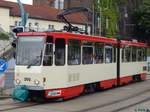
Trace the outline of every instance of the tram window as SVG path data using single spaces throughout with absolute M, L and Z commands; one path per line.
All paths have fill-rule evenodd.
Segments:
M 143 61 L 146 61 L 147 59 L 147 48 L 143 48 L 144 50 L 144 57 Z
M 104 52 L 104 44 L 102 43 L 95 43 L 95 55 L 94 59 L 95 57 L 94 62 L 95 64 L 102 63 L 103 63 L 103 61 L 104 57 L 103 59 L 104 55 L 103 56 Z
M 145 48 L 141 48 L 142 54 L 142 61 L 144 61 L 145 55 L 145 50 L 144 52 Z
M 125 62 L 125 59 L 124 61 L 125 57 L 125 47 L 123 45 L 122 50 L 122 62 Z
M 65 65 L 65 39 L 56 39 L 55 42 L 55 65 L 57 66 L 61 66 Z
M 138 48 L 137 51 L 137 60 L 139 61 L 143 61 L 143 59 L 144 53 L 142 48 Z
M 48 37 L 46 41 L 45 54 L 44 53 L 43 65 L 46 66 L 51 66 L 53 63 L 53 38 Z
M 125 51 L 124 62 L 130 62 L 131 60 L 131 47 L 127 46 L 126 48 L 125 46 Z
M 83 46 L 83 48 L 82 53 L 83 51 L 82 56 L 82 63 L 85 64 L 93 64 L 93 46 Z
M 114 53 L 113 58 L 114 58 L 113 62 L 116 62 L 116 46 L 114 44 L 113 51 L 114 52 L 113 55 Z
M 110 45 L 106 45 L 105 48 L 105 63 L 112 63 L 112 46 Z
M 83 45 L 88 46 L 92 46 L 93 44 L 94 43 L 89 41 L 83 40 L 82 43 Z
M 132 61 L 135 62 L 137 57 L 137 47 L 132 47 Z
M 81 62 L 81 52 L 80 41 L 78 40 L 69 40 L 68 45 L 68 65 L 79 65 Z
M 46 45 L 44 58 L 43 63 L 44 66 L 51 66 L 53 63 L 53 44 L 51 43 L 47 43 Z

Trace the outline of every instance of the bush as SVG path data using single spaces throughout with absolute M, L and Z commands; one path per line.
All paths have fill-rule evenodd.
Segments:
M 9 35 L 6 33 L 0 33 L 0 40 L 8 40 L 9 39 Z
M 150 56 L 150 48 L 148 48 L 147 51 L 147 56 Z

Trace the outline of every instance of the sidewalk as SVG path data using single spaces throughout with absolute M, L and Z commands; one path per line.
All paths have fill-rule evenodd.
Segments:
M 14 87 L 13 76 L 14 78 L 14 69 L 10 69 L 6 71 L 5 74 L 5 79 L 3 89 L 0 88 L 0 99 L 10 98 L 12 93 L 12 91 Z
M 13 88 L 9 89 L 3 90 L 0 91 L 0 99 L 12 98 L 11 97 L 11 95 Z

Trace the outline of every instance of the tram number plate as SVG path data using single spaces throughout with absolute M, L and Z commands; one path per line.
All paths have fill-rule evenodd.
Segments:
M 25 76 L 24 81 L 29 81 L 30 83 L 31 79 L 31 78 L 26 77 Z
M 48 92 L 48 96 L 60 96 L 61 94 L 61 90 L 53 90 L 55 91 L 50 91 Z

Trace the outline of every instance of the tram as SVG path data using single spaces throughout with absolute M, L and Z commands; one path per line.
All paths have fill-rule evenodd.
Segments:
M 91 93 L 99 90 L 112 88 L 113 87 L 119 86 L 133 82 L 141 81 L 146 79 L 147 70 L 146 53 L 147 44 L 135 41 L 118 40 L 114 38 L 109 38 L 98 36 L 87 35 L 87 31 L 86 33 L 80 32 L 78 28 L 71 25 L 66 19 L 63 15 L 70 13 L 70 9 L 69 11 L 64 13 L 57 16 L 62 19 L 69 25 L 64 27 L 65 31 L 37 32 L 22 32 L 17 34 L 16 47 L 16 61 L 14 82 L 16 87 L 13 92 L 13 98 L 19 100 L 24 101 L 28 99 L 34 100 L 43 99 L 61 99 L 66 100 L 80 95 L 86 93 Z M 75 11 L 75 9 L 72 10 Z
M 134 81 L 138 81 L 145 80 L 147 72 L 146 51 L 147 45 L 144 43 L 135 42 L 122 40 L 118 43 L 117 39 L 101 37 L 91 36 L 66 32 L 24 32 L 18 34 L 17 47 L 15 74 L 15 83 L 16 87 L 25 85 L 31 99 L 32 98 L 43 98 L 50 99 L 59 98 L 68 99 L 73 97 L 78 96 L 83 93 L 88 93 L 93 92 L 99 89 L 106 89 L 114 87 L 119 85 L 127 84 Z

